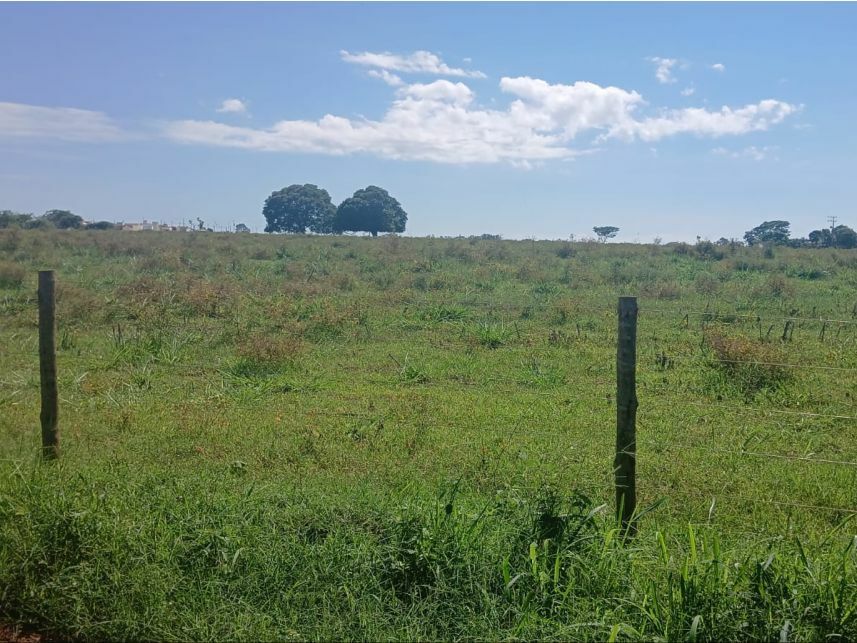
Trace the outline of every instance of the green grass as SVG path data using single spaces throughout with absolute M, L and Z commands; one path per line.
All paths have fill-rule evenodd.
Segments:
M 857 252 L 778 249 L 769 257 L 756 249 L 482 240 L 0 230 L 0 619 L 64 639 L 387 639 L 484 638 L 606 640 L 857 640 L 857 466 L 855 385 L 857 378 Z M 616 297 L 638 295 L 638 450 L 639 536 L 625 542 L 613 521 Z M 39 463 L 36 270 L 57 269 L 61 459 Z M 787 319 L 797 320 L 783 342 Z

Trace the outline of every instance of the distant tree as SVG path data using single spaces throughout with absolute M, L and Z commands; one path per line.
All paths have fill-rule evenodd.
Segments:
M 117 227 L 117 225 L 111 222 L 107 221 L 101 221 L 97 222 L 86 224 L 86 229 L 99 230 L 108 230 L 113 229 Z
M 43 217 L 34 217 L 29 220 L 22 226 L 26 229 L 40 229 L 49 228 L 53 227 L 50 221 L 49 221 Z
M 318 233 L 329 233 L 333 231 L 333 221 L 336 211 L 328 192 L 312 184 L 299 185 L 294 184 L 271 194 L 264 203 L 263 214 L 267 222 L 265 232 L 306 233 L 307 230 Z
M 790 234 L 789 228 L 790 224 L 788 221 L 774 220 L 776 221 L 767 221 L 745 233 L 744 238 L 748 245 L 752 246 L 761 244 L 768 245 L 787 245 Z
M 857 232 L 849 227 L 844 225 L 840 225 L 835 227 L 832 231 L 833 243 L 835 247 L 847 249 L 857 248 Z
M 857 247 L 857 232 L 845 225 L 840 225 L 830 229 L 826 229 L 814 230 L 808 234 L 808 244 L 817 247 L 832 247 L 848 249 Z
M 828 229 L 812 230 L 808 236 L 808 242 L 815 247 L 828 247 L 832 245 L 832 238 L 831 231 Z
M 376 186 L 369 186 L 361 190 L 356 191 L 353 196 L 343 201 L 338 207 L 333 225 L 334 229 L 338 231 L 357 231 L 370 232 L 373 236 L 377 236 L 378 232 L 404 232 L 407 220 L 407 214 L 396 199 L 390 196 L 386 190 Z
M 726 246 L 730 245 L 730 240 L 724 237 L 720 237 L 715 243 L 719 246 Z
M 238 233 L 249 233 L 250 229 L 247 225 L 242 223 L 238 223 L 235 227 L 235 232 Z
M 33 215 L 31 214 L 20 213 L 9 210 L 0 210 L 0 228 L 17 227 L 25 227 L 33 219 Z
M 618 227 L 612 226 L 597 226 L 593 227 L 593 231 L 597 236 L 599 242 L 604 243 L 609 239 L 614 238 L 620 230 Z
M 201 218 L 197 217 L 196 219 L 197 223 L 197 230 L 201 231 L 205 230 L 204 222 Z
M 59 229 L 75 229 L 83 227 L 84 222 L 83 218 L 67 210 L 49 210 L 43 215 L 43 219 Z

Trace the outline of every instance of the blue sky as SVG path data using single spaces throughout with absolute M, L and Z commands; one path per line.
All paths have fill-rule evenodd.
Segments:
M 857 4 L 202 4 L 18 4 L 0 3 L 0 208 L 39 213 L 50 208 L 71 209 L 88 219 L 181 221 L 200 216 L 210 225 L 246 224 L 262 228 L 261 204 L 270 192 L 293 183 L 314 183 L 327 188 L 336 203 L 370 183 L 387 188 L 409 212 L 408 235 L 502 234 L 506 238 L 587 236 L 594 225 L 619 225 L 621 241 L 738 237 L 765 219 L 787 219 L 798 236 L 825 225 L 829 215 L 857 228 L 857 136 L 853 123 L 857 107 Z

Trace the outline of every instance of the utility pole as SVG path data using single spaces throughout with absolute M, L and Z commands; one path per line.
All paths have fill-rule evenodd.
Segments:
M 837 217 L 834 215 L 830 215 L 832 216 L 828 216 L 828 221 L 830 222 L 831 242 L 832 247 L 836 247 L 835 229 Z

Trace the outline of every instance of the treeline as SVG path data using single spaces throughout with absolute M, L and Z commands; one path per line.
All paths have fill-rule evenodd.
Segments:
M 843 225 L 814 230 L 805 238 L 792 238 L 790 234 L 790 222 L 781 220 L 767 221 L 745 233 L 744 239 L 748 246 L 767 245 L 780 245 L 794 247 L 829 247 L 849 249 L 857 247 L 857 232 L 847 226 Z
M 103 230 L 117 228 L 116 224 L 106 221 L 87 223 L 82 217 L 67 210 L 48 210 L 42 216 L 37 216 L 30 213 L 20 213 L 9 210 L 0 210 L 0 228 L 6 228 L 15 227 L 25 229 L 52 228 L 63 229 L 90 229 Z
M 267 222 L 265 232 L 280 232 L 304 234 L 308 231 L 319 234 L 333 234 L 345 232 L 368 232 L 375 236 L 380 232 L 404 232 L 408 216 L 398 201 L 382 188 L 371 185 L 358 191 L 335 207 L 328 192 L 312 184 L 295 184 L 272 193 L 266 200 L 263 207 L 263 215 Z

